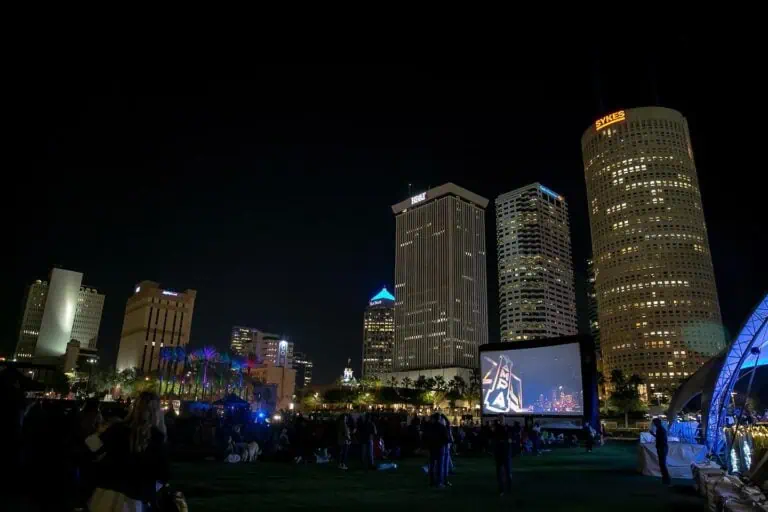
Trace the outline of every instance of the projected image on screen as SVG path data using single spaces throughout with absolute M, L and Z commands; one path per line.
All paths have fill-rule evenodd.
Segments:
M 528 414 L 581 415 L 583 411 L 583 395 L 580 352 L 578 343 L 514 350 L 482 352 L 481 357 L 481 366 L 483 401 L 482 405 L 484 414 Z

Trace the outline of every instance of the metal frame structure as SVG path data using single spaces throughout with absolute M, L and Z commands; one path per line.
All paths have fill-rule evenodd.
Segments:
M 719 453 L 722 446 L 723 437 L 722 433 L 725 422 L 733 388 L 739 377 L 740 370 L 748 363 L 750 358 L 755 357 L 754 365 L 757 366 L 760 353 L 760 348 L 768 342 L 768 293 L 756 307 L 744 325 L 739 334 L 728 349 L 721 369 L 715 383 L 707 416 L 706 435 L 707 445 L 710 452 Z

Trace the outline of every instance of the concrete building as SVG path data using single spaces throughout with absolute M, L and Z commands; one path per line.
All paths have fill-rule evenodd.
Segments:
M 105 296 L 98 293 L 96 289 L 82 285 L 83 273 L 55 268 L 50 273 L 49 281 L 36 281 L 28 287 L 24 303 L 24 310 L 15 355 L 19 359 L 46 359 L 61 358 L 66 354 L 68 342 L 76 339 L 82 347 L 95 351 L 102 314 Z
M 638 374 L 647 382 L 650 393 L 668 392 L 723 347 L 725 342 L 699 186 L 687 122 L 679 112 L 661 107 L 644 107 L 618 111 L 599 119 L 584 132 L 581 140 L 591 228 L 600 339 L 605 375 L 617 367 L 627 375 Z
M 499 196 L 496 200 L 497 257 L 499 288 L 500 338 L 502 342 L 528 340 L 573 335 L 577 334 L 577 320 L 572 255 L 567 202 L 563 197 L 539 183 L 534 183 Z
M 382 377 L 392 371 L 392 365 L 394 341 L 394 307 L 395 297 L 384 287 L 380 292 L 370 299 L 364 315 L 363 338 L 362 371 L 362 378 Z
M 277 405 L 278 409 L 290 410 L 293 402 L 293 396 L 295 392 L 296 374 L 296 370 L 283 366 L 276 366 L 268 363 L 255 368 L 251 372 L 251 376 L 268 385 L 276 385 L 277 389 Z
M 299 351 L 295 351 L 293 357 L 293 369 L 296 370 L 296 388 L 301 389 L 310 386 L 312 382 L 313 366 L 313 362 L 311 361 L 306 353 Z
M 470 369 L 478 367 L 478 346 L 488 342 L 488 324 L 485 228 L 485 210 L 488 200 L 454 184 L 448 183 L 416 195 L 393 206 L 396 222 L 395 281 L 395 331 L 393 367 L 396 373 L 415 374 L 426 371 L 443 375 L 448 379 L 458 373 L 467 379 Z
M 143 281 L 135 287 L 135 292 L 127 301 L 117 360 L 117 370 L 136 368 L 145 373 L 157 370 L 160 362 L 159 358 L 160 348 L 169 347 L 185 346 L 189 343 L 192 319 L 196 294 L 195 290 L 180 292 L 162 289 L 158 283 L 150 281 Z
M 294 356 L 294 343 L 285 339 L 282 335 L 267 333 L 251 327 L 235 326 L 232 330 L 232 335 L 230 345 L 233 352 L 243 356 L 252 355 L 256 356 L 259 361 L 277 366 L 285 366 L 289 368 L 293 368 Z

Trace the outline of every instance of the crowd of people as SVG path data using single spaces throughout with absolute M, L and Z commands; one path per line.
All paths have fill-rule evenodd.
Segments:
M 131 403 L 109 405 L 90 400 L 77 406 L 65 401 L 17 401 L 14 407 L 17 412 L 8 423 L 9 460 L 24 469 L 12 478 L 13 494 L 23 504 L 30 500 L 40 509 L 60 510 L 91 507 L 120 495 L 129 500 L 149 501 L 158 497 L 156 483 L 169 481 L 169 459 L 244 462 L 259 460 L 293 464 L 331 464 L 341 471 L 354 467 L 366 470 L 395 469 L 397 461 L 406 457 L 423 457 L 429 485 L 436 488 L 451 486 L 450 476 L 456 472 L 454 457 L 491 454 L 495 462 L 500 494 L 510 491 L 512 458 L 525 454 L 540 455 L 544 447 L 559 443 L 567 445 L 566 438 L 543 431 L 537 422 L 505 424 L 502 419 L 481 424 L 468 418 L 453 424 L 445 414 L 435 413 L 428 417 L 410 416 L 405 413 L 314 415 L 289 414 L 271 423 L 254 417 L 249 410 L 229 411 L 213 408 L 188 415 L 164 414 L 160 399 L 154 393 L 143 393 Z M 48 493 L 34 493 L 31 486 L 38 481 L 50 482 Z M 593 442 L 588 440 L 587 449 L 591 450 Z

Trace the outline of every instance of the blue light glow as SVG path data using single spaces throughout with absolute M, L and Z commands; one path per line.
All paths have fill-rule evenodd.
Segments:
M 382 300 L 389 300 L 394 301 L 395 297 L 384 287 L 379 293 L 370 299 L 370 301 Z
M 762 351 L 755 357 L 752 352 L 753 348 L 761 349 L 768 345 L 768 293 L 757 306 L 746 321 L 739 334 L 732 342 L 727 350 L 726 356 L 712 392 L 712 397 L 708 407 L 706 427 L 706 439 L 709 449 L 717 452 L 723 442 L 722 427 L 726 425 L 726 418 L 731 397 L 731 393 L 742 369 L 746 367 L 763 364 Z
M 261 419 L 265 418 L 265 413 L 261 412 L 259 412 L 258 415 L 259 418 Z
M 556 199 L 561 199 L 561 196 L 550 189 L 541 185 L 539 187 L 541 191 Z

